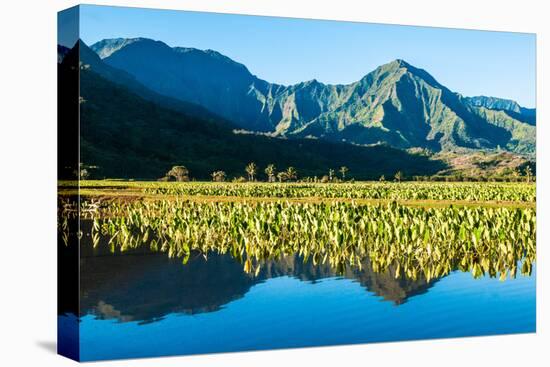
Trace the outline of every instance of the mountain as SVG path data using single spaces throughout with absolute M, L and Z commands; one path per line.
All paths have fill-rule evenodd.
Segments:
M 139 41 L 143 41 L 147 39 L 139 38 L 129 39 L 121 38 L 115 39 L 106 39 L 98 42 L 93 45 L 93 50 L 96 51 L 100 58 L 104 58 L 109 56 L 115 52 L 128 45 L 134 42 Z
M 512 100 L 493 97 L 481 96 L 476 96 L 472 97 L 467 97 L 465 98 L 467 102 L 474 106 L 483 107 L 496 110 L 504 110 L 513 112 L 517 113 L 521 113 L 521 106 L 516 102 Z
M 172 48 L 162 42 L 141 38 L 129 40 L 118 39 L 102 41 L 90 46 L 98 55 L 109 55 L 103 59 L 106 64 L 125 71 L 132 75 L 141 83 L 153 91 L 170 97 L 200 105 L 223 116 L 248 130 L 261 131 L 270 131 L 271 127 L 267 118 L 261 114 L 262 105 L 254 94 L 248 94 L 251 85 L 257 82 L 256 78 L 242 65 L 214 51 L 204 51 L 188 48 Z
M 191 114 L 194 116 L 199 116 L 212 122 L 224 123 L 228 126 L 235 126 L 229 121 L 225 120 L 221 117 L 196 104 L 191 103 L 159 94 L 146 87 L 130 74 L 119 69 L 110 66 L 103 62 L 99 56 L 83 42 L 79 40 L 79 60 L 83 69 L 90 69 L 101 76 L 123 87 L 136 94 L 142 98 L 155 103 L 163 107 L 172 109 L 185 114 Z M 102 54 L 106 54 L 110 49 L 105 49 Z M 122 43 L 118 46 L 121 46 L 128 43 Z
M 113 76 L 100 59 L 87 64 L 85 44 L 78 43 L 67 55 L 59 66 L 60 83 L 59 90 L 68 89 L 63 83 L 63 76 L 74 73 L 75 58 L 80 57 L 79 83 L 80 89 L 80 162 L 86 165 L 100 167 L 91 171 L 92 177 L 155 179 L 163 176 L 174 165 L 183 164 L 189 169 L 191 178 L 208 180 L 213 170 L 224 170 L 229 178 L 243 176 L 245 165 L 253 160 L 261 169 L 273 162 L 280 170 L 292 166 L 296 167 L 300 177 L 325 175 L 331 169 L 346 165 L 350 170 L 350 176 L 359 179 L 373 179 L 383 175 L 390 177 L 399 170 L 408 175 L 430 175 L 447 167 L 444 163 L 427 157 L 384 146 L 367 147 L 310 139 L 289 139 L 251 134 L 236 134 L 233 126 L 212 116 L 207 118 L 191 104 L 187 112 L 164 106 L 142 96 L 128 87 L 128 80 L 117 83 L 101 75 Z M 71 126 L 72 121 L 60 121 L 60 126 Z M 154 93 L 138 90 L 140 94 Z
M 199 105 L 219 115 L 245 130 L 268 133 L 291 138 L 313 138 L 364 145 L 382 143 L 403 149 L 416 147 L 439 151 L 474 149 L 494 150 L 499 148 L 518 153 L 533 154 L 535 145 L 534 111 L 523 109 L 513 101 L 478 97 L 468 98 L 453 92 L 439 83 L 426 71 L 415 67 L 402 60 L 395 60 L 379 67 L 356 82 L 346 85 L 329 85 L 313 80 L 289 86 L 270 83 L 255 76 L 243 65 L 215 51 L 190 48 L 171 47 L 162 42 L 143 38 L 103 40 L 91 46 L 106 64 L 126 72 L 148 88 L 162 95 Z
M 502 110 L 524 115 L 527 116 L 536 116 L 536 109 L 532 108 L 526 108 L 521 106 L 515 101 L 507 99 L 493 97 L 481 96 L 475 96 L 473 97 L 466 97 L 465 99 L 472 105 L 480 107 L 484 107 L 489 109 L 498 110 Z
M 488 109 L 507 112 L 506 113 L 514 118 L 532 125 L 536 125 L 536 109 L 522 107 L 516 102 L 512 100 L 493 97 L 481 96 L 476 96 L 474 97 L 466 97 L 465 99 L 471 106 L 482 107 Z

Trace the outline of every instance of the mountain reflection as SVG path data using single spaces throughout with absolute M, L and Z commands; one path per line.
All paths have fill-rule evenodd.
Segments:
M 276 261 L 264 262 L 257 276 L 245 273 L 241 264 L 229 255 L 210 254 L 206 260 L 201 254 L 194 255 L 184 267 L 179 259 L 169 259 L 164 253 L 148 253 L 144 250 L 121 254 L 111 254 L 98 250 L 93 251 L 89 250 L 82 253 L 80 263 L 81 315 L 91 314 L 102 319 L 114 319 L 121 322 L 134 321 L 146 323 L 156 321 L 171 313 L 180 313 L 191 314 L 217 311 L 229 302 L 244 297 L 251 287 L 268 279 L 283 276 L 290 276 L 302 281 L 313 282 L 325 278 L 338 276 L 329 265 L 314 265 L 310 262 L 305 262 L 298 256 L 288 256 Z M 409 297 L 426 292 L 437 280 L 427 281 L 421 278 L 414 280 L 403 278 L 395 279 L 393 275 L 396 270 L 390 268 L 383 272 L 375 273 L 366 260 L 361 268 L 347 269 L 342 276 L 357 282 L 365 289 L 398 305 L 404 303 Z

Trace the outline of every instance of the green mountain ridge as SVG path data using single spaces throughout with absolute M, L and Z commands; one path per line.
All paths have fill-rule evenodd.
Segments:
M 471 97 L 464 97 L 471 105 L 480 107 L 484 107 L 495 110 L 503 110 L 519 114 L 523 114 L 527 116 L 531 116 L 536 114 L 536 110 L 533 108 L 527 108 L 520 106 L 517 102 L 513 100 L 494 97 L 486 96 L 475 96 Z
M 521 106 L 516 102 L 512 100 L 493 97 L 481 96 L 475 96 L 473 97 L 465 97 L 465 100 L 471 105 L 477 107 L 498 111 L 502 111 L 514 119 L 524 122 L 531 125 L 536 125 L 536 109 L 532 108 L 526 108 Z
M 535 146 L 534 112 L 523 108 L 513 101 L 484 97 L 463 97 L 440 84 L 426 71 L 415 67 L 402 60 L 395 60 L 379 67 L 358 81 L 347 85 L 328 85 L 315 80 L 288 86 L 269 83 L 256 77 L 243 65 L 215 51 L 176 47 L 172 48 L 162 42 L 141 38 L 129 40 L 119 39 L 102 41 L 91 46 L 96 53 L 104 56 L 103 61 L 114 68 L 126 71 L 146 87 L 162 95 L 199 105 L 219 115 L 245 130 L 269 133 L 278 136 L 293 138 L 312 138 L 363 145 L 384 144 L 403 149 L 418 147 L 434 151 L 473 150 L 495 150 L 500 149 L 523 154 L 534 154 Z
M 128 89 L 128 90 L 144 99 L 155 103 L 163 107 L 172 109 L 181 113 L 197 116 L 212 122 L 225 124 L 227 126 L 234 126 L 231 122 L 226 120 L 201 106 L 159 94 L 149 89 L 139 82 L 130 74 L 124 71 L 110 66 L 103 62 L 100 57 L 83 42 L 79 40 L 79 62 L 84 69 L 90 68 L 102 77 Z M 57 59 L 61 59 L 66 55 L 68 51 L 63 52 L 65 53 L 59 55 Z M 121 39 L 121 43 L 116 45 L 121 47 L 126 44 Z
M 173 165 L 184 165 L 189 169 L 191 178 L 209 181 L 211 172 L 224 169 L 229 178 L 245 175 L 244 166 L 253 160 L 261 169 L 273 162 L 281 171 L 292 165 L 297 169 L 299 177 L 325 175 L 330 168 L 337 169 L 345 164 L 350 170 L 350 176 L 359 179 L 376 179 L 383 174 L 389 177 L 401 169 L 406 175 L 431 175 L 447 167 L 443 162 L 384 146 L 368 147 L 306 139 L 290 139 L 251 135 L 235 134 L 233 126 L 223 121 L 208 119 L 192 105 L 187 113 L 163 106 L 138 94 L 145 93 L 135 86 L 137 92 L 130 89 L 124 79 L 122 83 L 116 83 L 101 75 L 113 76 L 105 71 L 101 60 L 91 63 L 81 62 L 86 52 L 85 45 L 80 43 L 67 53 L 58 67 L 61 94 L 71 92 L 64 83 L 64 76 L 72 75 L 72 80 L 78 77 L 80 92 L 80 162 L 88 166 L 99 167 L 90 170 L 91 178 L 115 178 L 156 179 L 163 176 Z M 61 117 L 60 126 L 72 126 L 72 117 Z

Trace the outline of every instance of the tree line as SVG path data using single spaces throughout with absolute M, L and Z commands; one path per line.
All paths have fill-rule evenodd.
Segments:
M 513 169 L 510 174 L 505 176 L 477 177 L 469 177 L 459 173 L 451 175 L 415 176 L 408 177 L 401 171 L 397 171 L 393 177 L 393 182 L 400 182 L 405 180 L 420 181 L 448 181 L 452 182 L 469 181 L 487 181 L 534 182 L 535 178 L 531 167 L 527 166 L 521 171 L 518 169 Z M 266 182 L 294 182 L 298 181 L 298 173 L 297 169 L 291 166 L 279 172 L 274 164 L 268 164 L 263 171 L 265 174 Z M 345 165 L 338 169 L 339 177 L 334 169 L 329 169 L 326 175 L 319 177 L 303 177 L 299 181 L 304 182 L 317 182 L 321 183 L 338 182 L 344 182 L 349 171 Z M 160 181 L 174 181 L 183 182 L 190 181 L 189 170 L 184 166 L 173 166 Z M 247 177 L 241 176 L 233 178 L 232 182 L 258 182 L 260 168 L 253 162 L 251 162 L 245 166 L 244 171 Z M 211 173 L 211 178 L 213 182 L 223 182 L 227 181 L 227 174 L 222 170 L 216 170 Z M 379 179 L 380 182 L 388 181 L 383 174 Z
M 292 182 L 298 180 L 298 172 L 295 167 L 290 166 L 279 172 L 274 164 L 269 164 L 264 169 L 266 181 L 271 183 L 276 182 Z M 174 181 L 183 182 L 190 181 L 190 174 L 188 169 L 184 166 L 178 165 L 171 168 L 159 181 Z M 346 176 L 349 170 L 345 165 L 339 168 L 340 177 L 336 177 L 334 169 L 329 169 L 328 174 L 321 177 L 307 177 L 303 178 L 304 181 L 313 182 L 340 182 L 346 180 Z M 245 167 L 243 172 L 246 174 L 246 178 L 243 176 L 235 177 L 232 181 L 239 182 L 254 182 L 258 181 L 260 168 L 254 162 L 250 162 Z M 213 182 L 224 182 L 228 179 L 226 172 L 222 170 L 215 170 L 210 175 Z

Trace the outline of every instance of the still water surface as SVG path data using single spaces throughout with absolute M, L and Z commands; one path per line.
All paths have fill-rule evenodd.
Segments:
M 384 273 L 374 273 L 366 261 L 362 269 L 347 270 L 344 275 L 336 275 L 328 266 L 305 264 L 296 256 L 265 264 L 257 277 L 245 274 L 240 263 L 226 255 L 195 256 L 184 266 L 180 260 L 167 258 L 165 254 L 116 255 L 86 256 L 81 258 L 80 360 L 129 358 L 281 348 L 485 335 L 534 332 L 536 323 L 535 268 L 531 276 L 521 276 L 504 282 L 487 277 L 474 279 L 470 273 L 454 272 L 442 278 L 429 281 L 394 278 L 391 269 Z

